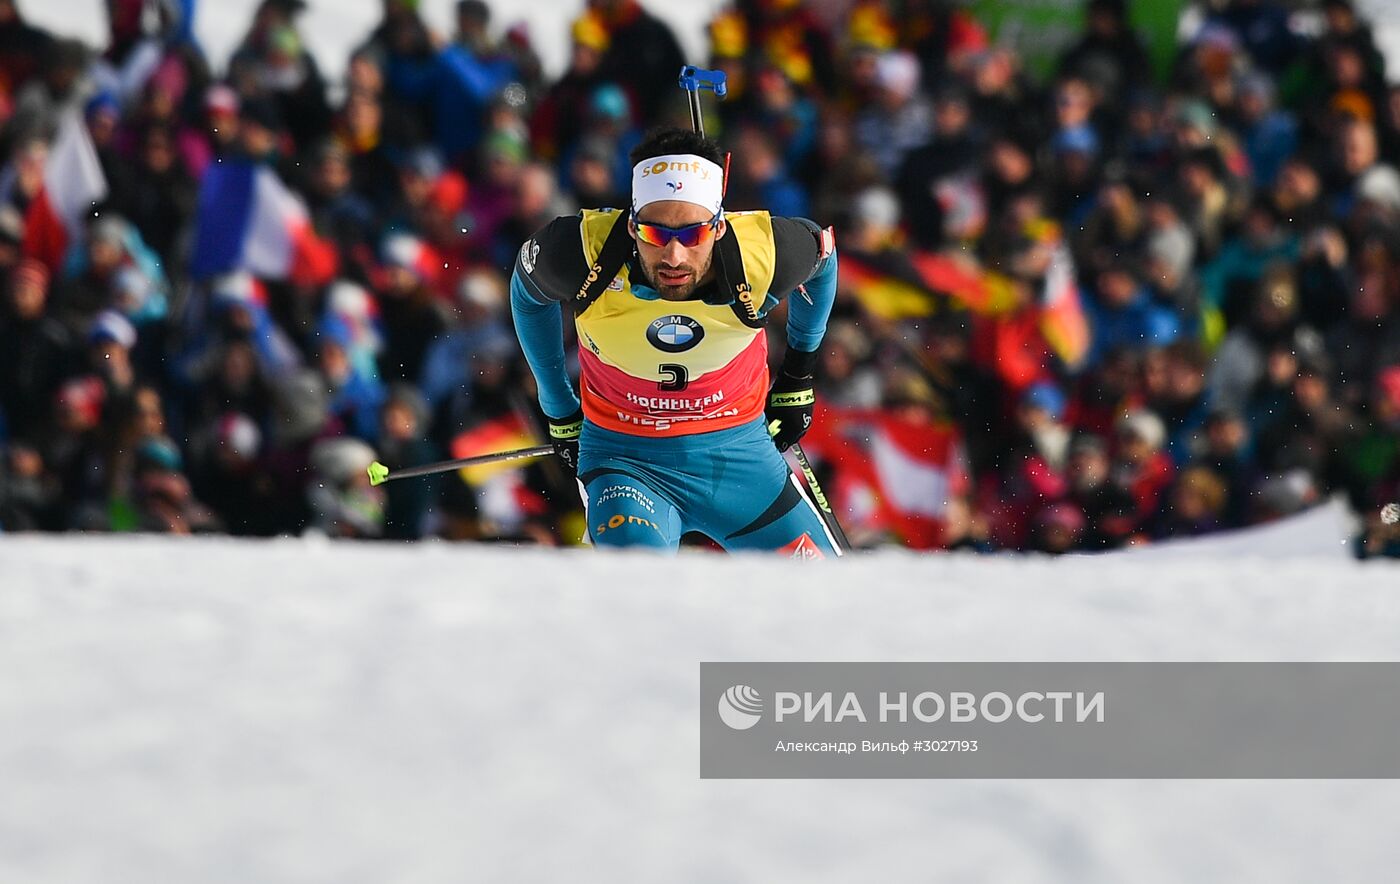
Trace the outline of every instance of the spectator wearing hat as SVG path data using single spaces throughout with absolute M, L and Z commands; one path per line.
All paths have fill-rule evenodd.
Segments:
M 385 344 L 379 360 L 380 376 L 387 381 L 405 380 L 416 381 L 420 376 L 428 348 L 443 332 L 446 326 L 440 303 L 430 287 L 437 269 L 434 259 L 426 254 L 425 244 L 417 238 L 406 234 L 393 234 L 385 239 L 381 247 L 381 256 L 384 272 L 382 285 L 376 287 Z
M 599 13 L 589 8 L 573 22 L 570 29 L 572 43 L 569 65 L 563 76 L 548 88 L 530 117 L 530 137 L 532 148 L 540 158 L 560 162 L 565 151 L 584 137 L 589 104 L 589 98 L 600 85 L 612 82 L 601 70 L 602 60 L 611 43 L 611 37 Z
M 753 125 L 746 125 L 734 136 L 735 154 L 732 182 L 727 198 L 733 206 L 762 206 L 776 216 L 789 217 L 807 217 L 810 213 L 807 192 L 792 176 L 784 165 L 779 146 L 764 131 Z
M 1227 228 L 1239 216 L 1240 207 L 1234 193 L 1227 183 L 1224 166 L 1219 151 L 1211 147 L 1195 147 L 1181 150 L 1175 170 L 1176 192 L 1182 219 L 1192 231 L 1198 263 L 1213 258 L 1221 247 Z
M 112 207 L 134 226 L 133 232 L 154 254 L 163 266 L 173 266 L 181 236 L 187 235 L 196 205 L 196 186 L 180 159 L 176 131 L 169 126 L 151 126 L 141 135 L 134 173 L 121 175 L 121 179 L 131 181 L 123 199 L 113 200 Z
M 1069 241 L 1072 247 L 1076 270 L 1089 279 L 1125 255 L 1145 256 L 1149 232 L 1149 218 L 1146 208 L 1124 176 L 1118 174 L 1105 177 L 1086 214 L 1082 224 L 1070 230 Z M 1150 283 L 1152 275 L 1146 275 Z M 1183 228 L 1182 235 L 1188 237 Z
M 1134 268 L 1121 261 L 1099 273 L 1092 294 L 1085 305 L 1092 329 L 1092 342 L 1086 364 L 1092 366 L 1098 364 L 1106 353 L 1112 349 L 1123 348 L 1140 351 L 1169 344 L 1181 335 L 1181 324 L 1174 311 L 1152 301 Z
M 32 80 L 40 76 L 54 38 L 48 32 L 25 21 L 16 0 L 0 0 L 0 73 L 12 92 L 18 93 Z
M 855 322 L 847 320 L 834 320 L 828 327 L 827 336 L 828 346 L 823 347 L 821 368 L 817 383 L 822 401 L 835 408 L 870 409 L 878 406 L 883 394 L 883 385 L 878 371 L 868 364 L 871 347 L 870 340 Z
M 1011 49 L 1003 47 L 987 47 L 970 56 L 970 68 L 965 77 L 973 117 L 985 136 L 1006 135 L 1024 143 L 1034 140 L 1033 134 L 1044 126 L 1045 109 L 1040 96 L 1020 68 L 1018 56 Z
M 329 394 L 319 374 L 311 369 L 300 369 L 280 376 L 274 380 L 269 431 L 264 434 L 260 466 L 270 481 L 268 488 L 273 522 L 269 527 L 273 534 L 301 534 L 312 521 L 311 502 L 308 497 L 308 485 L 317 474 L 311 462 L 312 451 L 320 441 L 341 437 L 344 427 L 329 413 Z M 353 438 L 346 441 L 368 448 L 362 441 Z
M 616 159 L 613 147 L 607 140 L 589 137 L 580 141 L 576 150 L 572 152 L 565 174 L 566 187 L 570 191 L 581 208 L 597 208 L 625 204 L 628 195 L 620 190 L 618 184 L 620 180 L 616 173 Z
M 1034 193 L 1040 185 L 1035 175 L 1036 171 L 1034 149 L 1030 143 L 1006 133 L 992 135 L 987 145 L 983 162 L 984 166 L 980 184 L 986 201 L 989 218 L 1005 217 L 1011 205 L 1027 194 Z
M 1080 434 L 1070 442 L 1066 473 L 1068 488 L 1067 500 L 1084 515 L 1085 523 L 1079 544 L 1082 549 L 1096 551 L 1117 548 L 1126 540 L 1122 516 L 1134 512 L 1136 503 L 1128 491 L 1112 480 L 1112 465 L 1104 438 L 1093 434 Z M 1128 529 L 1136 521 L 1129 518 Z
M 1299 471 L 1305 472 L 1319 494 L 1341 489 L 1345 483 L 1345 459 L 1349 447 L 1360 434 L 1361 423 L 1351 409 L 1334 402 L 1325 357 L 1299 359 L 1297 374 L 1292 380 L 1290 398 L 1278 418 L 1257 433 L 1261 470 L 1276 475 Z
M 392 470 L 434 461 L 440 458 L 439 450 L 427 438 L 429 416 L 428 405 L 414 386 L 397 383 L 390 388 L 380 415 L 379 460 Z M 392 483 L 385 490 L 384 519 L 384 535 L 387 539 L 410 540 L 421 538 L 428 529 L 428 515 L 443 480 L 431 480 L 415 483 Z M 445 481 L 457 481 L 456 477 L 448 475 Z
M 482 172 L 474 181 L 467 203 L 467 210 L 473 223 L 467 232 L 472 246 L 478 253 L 490 256 L 502 228 L 512 214 L 519 185 L 527 164 L 527 150 L 523 133 L 500 127 L 488 133 L 482 141 L 479 152 Z
M 499 267 L 508 265 L 514 258 L 521 244 L 551 219 L 578 209 L 578 204 L 571 201 L 560 189 L 558 179 L 551 167 L 533 161 L 523 168 L 517 182 L 510 214 L 501 224 L 492 248 L 492 264 Z
M 1149 407 L 1162 419 L 1167 433 L 1167 452 L 1178 467 L 1183 466 L 1199 446 L 1200 438 L 1210 411 L 1210 398 L 1206 383 L 1207 354 L 1198 342 L 1188 339 L 1177 341 L 1165 348 L 1160 355 L 1163 361 L 1163 382 L 1160 389 L 1150 391 Z
M 261 368 L 256 348 L 247 335 L 234 334 L 211 345 L 190 377 L 191 390 L 183 407 L 186 422 L 192 433 L 211 429 L 225 414 L 236 412 L 249 416 L 261 430 L 270 426 L 273 399 L 271 375 Z
M 797 86 L 779 64 L 769 63 L 760 67 L 753 80 L 752 101 L 743 119 L 755 123 L 774 138 L 780 150 L 784 167 L 796 178 L 809 185 L 813 176 L 811 163 L 819 132 L 820 110 L 817 104 Z
M 459 41 L 450 44 L 435 52 L 431 60 L 412 76 L 402 72 L 392 79 L 395 94 L 401 99 L 424 108 L 431 123 L 430 133 L 433 144 L 448 162 L 457 165 L 470 161 L 486 128 L 483 124 L 490 104 L 511 83 L 519 79 L 520 73 L 510 57 L 488 51 L 483 52 Z
M 59 386 L 54 398 L 52 419 L 47 426 L 39 448 L 43 454 L 45 465 L 60 483 L 64 505 L 64 527 L 68 528 L 83 524 L 105 524 L 103 513 L 108 491 L 108 448 L 103 430 L 105 387 L 101 379 L 92 375 L 70 378 Z
M 1376 374 L 1360 431 L 1348 446 L 1344 456 L 1344 469 L 1348 495 L 1354 509 L 1361 514 L 1377 510 L 1385 504 L 1400 501 L 1400 361 L 1382 367 Z
M 1072 127 L 1060 129 L 1052 139 L 1049 174 L 1050 205 L 1054 216 L 1063 224 L 1072 229 L 1083 226 L 1093 208 L 1101 180 L 1100 154 L 1101 144 L 1096 131 L 1086 123 Z
M 1166 430 L 1161 420 L 1149 410 L 1139 409 L 1123 415 L 1117 423 L 1114 459 L 1113 480 L 1129 491 L 1136 504 L 1137 529 L 1147 529 L 1161 505 L 1175 473 L 1171 460 L 1165 451 Z
M 354 188 L 350 154 L 341 142 L 325 138 L 312 153 L 305 191 L 312 224 L 318 235 L 334 244 L 337 252 L 361 281 L 367 281 L 372 264 L 365 253 L 371 246 L 376 234 L 377 221 L 373 204 Z
M 4 309 L 0 313 L 0 411 L 11 437 L 34 438 L 49 415 L 54 389 L 75 370 L 74 337 L 70 329 L 48 314 L 49 274 L 43 263 L 27 258 L 11 271 L 4 287 Z
M 338 538 L 378 538 L 384 533 L 384 489 L 371 487 L 366 470 L 376 458 L 374 449 L 359 439 L 347 438 L 322 439 L 311 451 L 310 460 L 315 480 L 308 485 L 307 495 L 311 514 L 311 528 L 328 536 Z
M 1214 259 L 1200 270 L 1202 294 L 1207 307 L 1223 311 L 1227 324 L 1234 325 L 1247 309 L 1254 283 L 1261 279 L 1268 267 L 1294 261 L 1298 255 L 1299 243 L 1289 228 L 1283 226 L 1275 208 L 1267 199 L 1259 198 L 1252 201 L 1244 217 L 1240 235 L 1228 239 Z
M 880 54 L 875 60 L 874 75 L 874 101 L 858 111 L 853 122 L 855 144 L 870 155 L 886 180 L 892 180 L 908 153 L 929 141 L 934 131 L 933 109 L 921 91 L 919 61 L 912 53 L 895 50 Z
M 1215 407 L 1206 420 L 1202 447 L 1195 462 L 1208 468 L 1224 480 L 1226 488 L 1226 501 L 1221 514 L 1222 528 L 1238 528 L 1248 524 L 1250 496 L 1259 477 L 1255 463 L 1249 430 L 1241 413 L 1233 409 Z
M 88 349 L 89 367 L 105 384 L 105 401 L 117 411 L 125 407 L 134 391 L 136 380 L 136 373 L 131 353 L 137 342 L 136 328 L 119 312 L 109 309 L 96 317 L 88 334 Z
M 190 484 L 183 471 L 183 459 L 177 446 L 168 437 L 153 437 L 143 441 L 137 448 L 134 485 L 135 529 L 140 531 L 173 534 L 205 533 L 222 530 L 222 526 L 212 512 L 194 497 Z
M 1400 362 L 1400 263 L 1395 248 L 1382 235 L 1367 235 L 1358 244 L 1349 263 L 1345 289 L 1333 296 L 1341 296 L 1345 305 L 1345 314 L 1330 330 L 1326 338 L 1326 351 L 1332 359 L 1340 394 L 1345 395 L 1351 390 L 1362 391 L 1378 366 Z
M 352 185 L 355 192 L 363 196 L 381 213 L 389 209 L 399 194 L 399 168 L 391 157 L 388 135 L 392 133 L 385 125 L 384 97 L 367 89 L 352 89 L 348 94 L 336 118 L 335 130 L 337 138 L 349 154 Z
M 1062 555 L 1075 550 L 1081 545 L 1086 526 L 1084 514 L 1072 503 L 1062 501 L 1050 505 L 1039 511 L 1034 518 L 1029 546 L 1032 550 L 1052 555 Z
M 606 150 L 611 181 L 629 181 L 631 174 L 630 152 L 641 140 L 643 132 L 634 122 L 634 114 L 628 94 L 616 83 L 604 82 L 597 85 L 588 96 L 583 123 L 587 141 L 594 150 Z M 566 169 L 571 165 L 575 147 L 569 146 L 562 149 L 559 168 Z
M 1132 90 L 1145 84 L 1151 73 L 1148 52 L 1129 21 L 1127 3 L 1123 0 L 1089 0 L 1085 5 L 1085 30 L 1081 38 L 1061 55 L 1057 67 L 1060 77 L 1073 76 L 1093 85 L 1095 91 L 1114 111 L 1121 112 L 1127 96 Z
M 676 101 L 675 76 L 685 63 L 685 56 L 671 28 L 649 12 L 636 0 L 588 0 L 587 7 L 596 14 L 608 34 L 608 45 L 598 66 L 602 77 L 624 86 L 635 98 L 639 118 L 648 121 L 659 121 L 667 104 Z
M 1184 331 L 1189 334 L 1199 334 L 1201 321 L 1201 295 L 1199 281 L 1194 271 L 1195 243 L 1190 230 L 1182 220 L 1178 206 L 1174 200 L 1159 194 L 1147 198 L 1142 204 L 1144 227 L 1140 252 L 1147 284 L 1152 298 L 1158 303 L 1171 306 L 1182 320 Z
M 125 183 L 121 173 L 124 159 L 118 145 L 122 125 L 121 102 L 112 91 L 102 90 L 90 97 L 85 103 L 83 113 L 89 137 L 108 185 L 109 197 Z
M 9 533 L 25 531 L 58 531 L 64 528 L 62 489 L 54 475 L 47 470 L 37 446 L 28 440 L 12 439 L 0 446 L 0 530 Z
M 974 189 L 982 147 L 981 139 L 974 129 L 969 95 L 962 86 L 950 83 L 935 93 L 932 102 L 934 125 L 932 141 L 910 151 L 895 173 L 894 181 L 901 198 L 904 217 L 908 219 L 913 244 L 925 248 L 936 248 L 945 241 L 946 214 L 957 202 L 953 191 Z
M 322 319 L 317 330 L 316 367 L 329 393 L 328 409 L 332 417 L 338 419 L 348 432 L 368 442 L 377 441 L 379 429 L 379 411 L 385 399 L 385 391 L 377 376 L 366 372 L 364 363 L 357 365 L 351 354 L 355 346 L 353 332 L 342 317 L 331 315 Z
M 1218 349 L 1210 369 L 1210 385 L 1213 401 L 1222 406 L 1237 409 L 1242 408 L 1265 373 L 1265 357 L 1274 346 L 1282 345 L 1296 351 L 1299 331 L 1298 300 L 1290 265 L 1279 263 L 1269 270 L 1261 281 L 1253 287 L 1252 302 L 1248 313 L 1233 325 Z
M 1295 153 L 1299 142 L 1298 123 L 1291 112 L 1276 107 L 1276 87 L 1272 79 L 1262 74 L 1256 73 L 1242 77 L 1239 87 L 1237 107 L 1238 115 L 1237 132 L 1250 163 L 1251 178 L 1255 185 L 1262 188 L 1272 187 L 1281 164 Z
M 1223 527 L 1228 495 L 1226 482 L 1211 469 L 1201 466 L 1187 468 L 1178 476 L 1170 490 L 1167 504 L 1157 525 L 1156 536 L 1160 538 L 1193 537 L 1215 532 Z
M 1049 382 L 1041 382 L 1031 386 L 1023 393 L 1015 410 L 1014 436 L 1003 457 L 999 494 L 1005 505 L 997 527 L 1000 540 L 1018 546 L 1038 543 L 1039 516 L 1047 509 L 1063 498 L 1068 490 L 1065 474 L 1070 433 L 1064 422 L 1066 398 L 1059 386 Z
M 245 413 L 230 411 L 207 423 L 191 440 L 192 453 L 189 473 L 193 494 L 217 513 L 226 531 L 236 536 L 270 536 L 277 532 L 276 497 L 271 478 L 262 466 L 263 434 L 258 421 Z

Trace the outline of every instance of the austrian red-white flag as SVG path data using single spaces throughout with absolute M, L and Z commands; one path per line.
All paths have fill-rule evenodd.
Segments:
M 832 466 L 833 480 L 829 494 L 835 501 L 837 514 L 850 533 L 887 532 L 898 537 L 906 546 L 917 549 L 936 549 L 945 545 L 945 519 L 950 498 L 967 495 L 970 485 L 960 433 L 953 424 L 912 419 L 893 411 L 823 409 L 803 443 L 807 451 Z
M 63 114 L 46 162 L 43 188 L 26 212 L 23 249 L 26 254 L 43 262 L 54 272 L 59 271 L 68 247 L 82 238 L 86 219 L 91 216 L 94 206 L 108 195 L 108 185 L 85 122 L 76 110 Z

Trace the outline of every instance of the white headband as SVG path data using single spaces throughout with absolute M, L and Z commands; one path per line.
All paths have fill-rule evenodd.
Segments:
M 723 171 L 719 165 L 696 155 L 685 154 L 653 157 L 634 166 L 632 181 L 633 212 L 638 212 L 648 204 L 665 200 L 676 200 L 698 205 L 715 214 L 720 213 L 724 189 Z

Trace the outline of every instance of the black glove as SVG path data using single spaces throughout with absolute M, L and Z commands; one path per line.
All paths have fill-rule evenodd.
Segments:
M 559 461 L 571 477 L 577 475 L 579 452 L 579 438 L 583 423 L 583 415 L 581 409 L 567 417 L 558 419 L 548 417 L 548 423 L 552 446 Z
M 789 347 L 769 394 L 765 414 L 770 434 L 779 450 L 786 451 L 806 433 L 812 423 L 815 401 L 813 377 L 817 358 L 817 352 L 802 352 Z

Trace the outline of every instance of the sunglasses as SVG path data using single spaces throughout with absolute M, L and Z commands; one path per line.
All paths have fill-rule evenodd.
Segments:
M 641 222 L 633 218 L 639 241 L 655 247 L 666 247 L 674 237 L 684 248 L 694 248 L 708 242 L 714 237 L 720 217 L 718 213 L 713 219 L 677 228 Z

